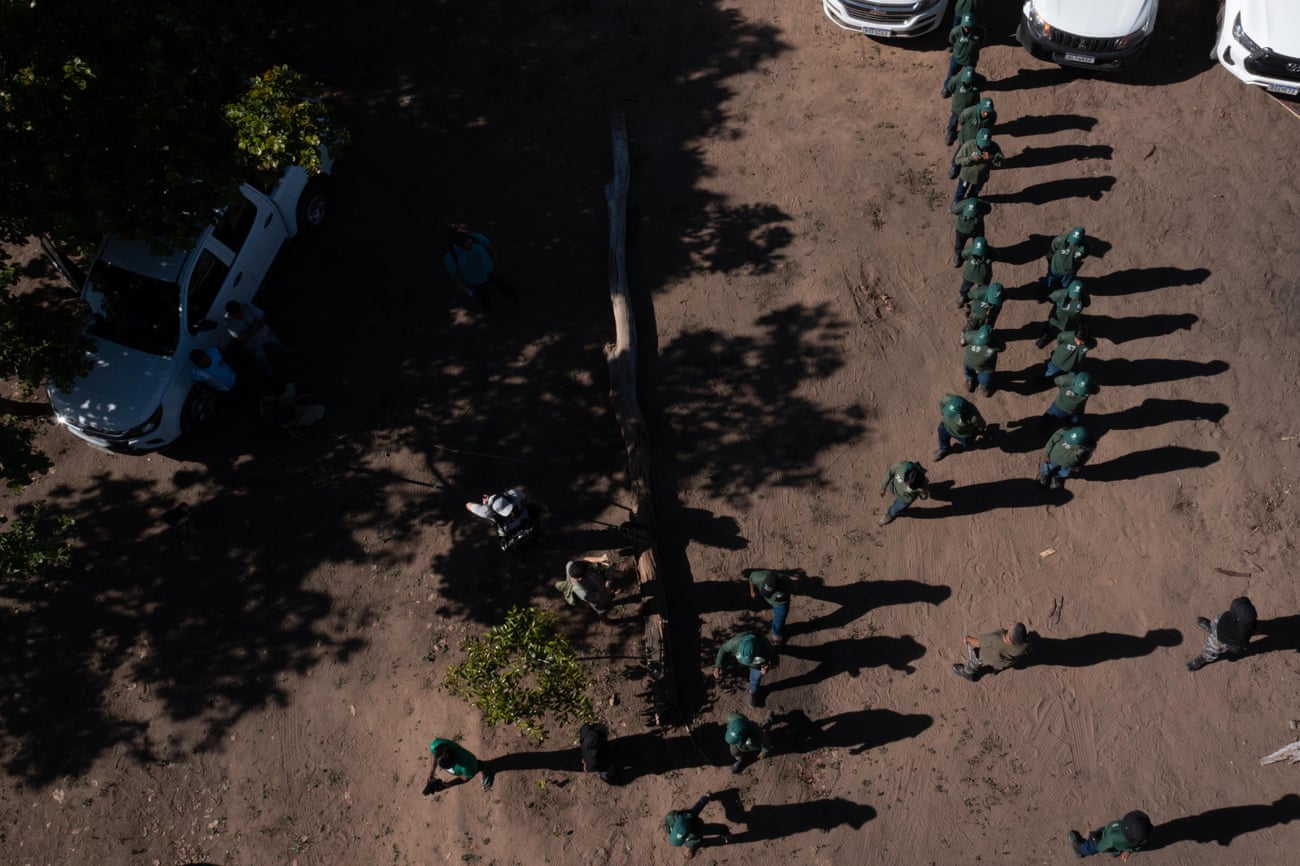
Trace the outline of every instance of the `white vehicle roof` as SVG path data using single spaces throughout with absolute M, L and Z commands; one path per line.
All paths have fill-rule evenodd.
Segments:
M 1121 37 L 1141 29 L 1155 14 L 1158 0 L 1063 0 L 1034 0 L 1034 7 L 1045 21 L 1054 28 L 1078 36 L 1102 38 Z M 1297 0 L 1282 0 L 1282 2 L 1297 2 Z

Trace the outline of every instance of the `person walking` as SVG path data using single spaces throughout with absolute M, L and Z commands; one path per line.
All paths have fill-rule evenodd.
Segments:
M 1087 322 L 1078 322 L 1072 330 L 1065 330 L 1057 335 L 1057 345 L 1049 359 L 1043 374 L 1044 379 L 1051 380 L 1061 373 L 1068 373 L 1076 371 L 1088 353 L 1096 348 L 1097 342 L 1091 337 L 1090 328 Z
M 492 302 L 487 291 L 491 287 L 509 296 L 514 296 L 514 291 L 498 271 L 497 254 L 488 238 L 482 234 L 470 231 L 463 223 L 450 226 L 450 239 L 443 259 L 444 265 L 456 285 L 470 297 L 478 297 L 485 309 L 490 309 Z
M 1066 233 L 1056 237 L 1052 242 L 1049 256 L 1047 273 L 1044 279 L 1047 291 L 1068 285 L 1075 277 L 1083 261 L 1088 255 L 1086 236 L 1084 228 L 1076 225 Z
M 879 496 L 884 497 L 887 491 L 893 494 L 895 499 L 879 522 L 880 527 L 893 523 L 897 516 L 912 505 L 918 499 L 924 500 L 930 498 L 929 483 L 923 465 L 907 460 L 893 463 L 883 481 Z
M 1030 650 L 1026 628 L 1023 623 L 1016 623 L 1009 627 L 978 636 L 965 635 L 963 639 L 967 654 L 966 663 L 955 663 L 952 667 L 954 673 L 971 682 L 976 681 L 985 669 L 998 673 L 1017 664 Z
M 615 770 L 609 753 L 608 730 L 604 725 L 588 723 L 582 725 L 578 732 L 580 758 L 584 772 L 595 773 L 604 783 L 613 783 Z
M 979 130 L 987 128 L 991 131 L 997 120 L 997 115 L 992 98 L 984 97 L 977 103 L 964 109 L 958 117 L 958 136 L 957 141 L 959 146 L 975 138 Z M 955 150 L 950 166 L 949 179 L 955 179 L 959 172 Z
M 422 794 L 428 796 L 443 788 L 466 782 L 482 771 L 481 784 L 484 791 L 490 791 L 493 783 L 493 777 L 471 752 L 449 739 L 435 738 L 430 744 L 432 763 Z M 439 771 L 455 780 L 451 783 L 438 778 Z
M 1093 452 L 1093 447 L 1087 430 L 1080 425 L 1055 431 L 1045 446 L 1037 480 L 1042 485 L 1054 490 L 1062 488 L 1065 480 L 1089 461 Z
M 949 67 L 944 77 L 944 86 L 941 94 L 946 98 L 951 95 L 946 82 L 964 66 L 977 67 L 981 48 L 985 39 L 985 30 L 976 20 L 975 15 L 967 13 L 963 15 L 950 31 L 948 41 L 951 52 Z
M 950 212 L 956 216 L 955 225 L 954 248 L 952 260 L 953 267 L 961 267 L 963 263 L 962 252 L 968 240 L 985 234 L 984 216 L 991 211 L 991 205 L 975 197 L 969 197 L 950 205 Z
M 1228 610 L 1210 620 L 1200 616 L 1195 619 L 1196 625 L 1207 633 L 1206 642 L 1200 654 L 1187 663 L 1187 669 L 1194 672 L 1224 656 L 1244 656 L 1257 624 L 1257 616 L 1255 608 L 1249 598 L 1243 596 L 1233 600 Z
M 951 93 L 950 116 L 947 126 L 945 140 L 946 146 L 952 146 L 956 139 L 961 112 L 980 101 L 982 91 L 988 80 L 972 66 L 966 66 L 945 82 L 944 91 Z
M 1075 329 L 1081 319 L 1083 311 L 1090 303 L 1090 297 L 1082 281 L 1077 279 L 1070 282 L 1068 286 L 1051 292 L 1048 299 L 1053 305 L 1043 329 L 1035 343 L 1036 347 L 1041 349 L 1047 346 L 1058 333 Z
M 683 848 L 685 859 L 691 859 L 703 842 L 703 823 L 699 817 L 702 810 L 712 799 L 710 794 L 705 794 L 698 799 L 690 809 L 669 811 L 665 817 L 664 824 L 670 846 Z
M 227 333 L 251 355 L 258 367 L 269 378 L 276 379 L 275 371 L 267 352 L 268 348 L 281 355 L 287 355 L 288 351 L 271 328 L 263 311 L 251 303 L 231 300 L 226 305 L 223 319 Z
M 733 711 L 729 714 L 724 737 L 728 745 L 733 761 L 730 769 L 733 774 L 739 774 L 750 760 L 760 760 L 768 755 L 772 748 L 771 739 L 763 727 L 750 720 L 738 711 Z
M 978 197 L 989 176 L 991 169 L 1004 167 L 1005 159 L 1002 150 L 992 139 L 991 131 L 987 129 L 980 129 L 973 140 L 965 143 L 959 148 L 955 159 L 960 167 L 959 180 L 952 200 L 956 202 L 968 197 Z
M 1077 425 L 1083 416 L 1088 398 L 1100 390 L 1088 372 L 1066 373 L 1057 376 L 1053 381 L 1058 387 L 1058 394 L 1044 414 L 1045 419 L 1056 419 L 1070 425 Z
M 981 235 L 973 238 L 970 247 L 962 252 L 963 266 L 962 281 L 959 287 L 958 309 L 969 304 L 969 292 L 973 286 L 986 285 L 990 283 L 992 278 L 992 263 L 994 259 L 994 252 L 988 244 L 986 238 Z
M 716 653 L 714 671 L 714 680 L 720 680 L 723 672 L 723 664 L 728 657 L 734 658 L 741 666 L 749 669 L 748 678 L 748 700 L 751 707 L 759 707 L 759 692 L 763 676 L 778 663 L 778 654 L 774 647 L 765 639 L 746 631 L 738 633 L 720 647 Z
M 965 449 L 971 446 L 977 437 L 986 433 L 988 426 L 976 406 L 959 395 L 944 394 L 939 403 L 941 419 L 937 429 L 938 447 L 933 456 L 936 462 L 941 461 L 956 447 Z
M 1002 284 L 997 282 L 978 286 L 969 293 L 969 305 L 968 315 L 964 330 L 968 332 L 977 330 L 986 325 L 993 327 L 1001 311 L 1004 298 L 1004 288 Z
M 1067 842 L 1078 857 L 1092 856 L 1099 853 L 1108 853 L 1119 856 L 1122 861 L 1127 861 L 1131 853 L 1137 850 L 1149 841 L 1153 830 L 1151 822 L 1145 812 L 1135 810 L 1126 814 L 1121 818 L 1091 832 L 1086 839 L 1072 828 L 1067 834 Z
M 963 371 L 967 392 L 974 392 L 978 384 L 984 396 L 993 396 L 992 378 L 997 366 L 999 353 L 1006 349 L 1005 343 L 994 335 L 992 326 L 986 324 L 977 329 L 963 333 L 961 341 L 966 347 L 963 363 Z
M 751 599 L 761 597 L 772 609 L 772 622 L 770 636 L 773 643 L 778 646 L 784 642 L 784 625 L 788 617 L 793 586 L 793 582 L 783 573 L 767 569 L 754 569 L 747 571 Z

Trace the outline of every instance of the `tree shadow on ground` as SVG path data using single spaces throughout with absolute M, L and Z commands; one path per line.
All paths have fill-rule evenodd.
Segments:
M 922 714 L 901 714 L 891 710 L 869 709 L 845 712 L 822 719 L 813 720 L 800 708 L 772 716 L 771 732 L 775 749 L 780 752 L 806 753 L 826 748 L 846 748 L 854 755 L 862 754 L 870 749 L 918 736 L 933 725 L 933 717 Z
M 1160 647 L 1175 647 L 1183 642 L 1182 633 L 1175 629 L 1148 630 L 1143 636 L 1104 632 L 1063 639 L 1043 637 L 1035 633 L 1031 639 L 1032 651 L 1020 664 L 1021 668 L 1040 666 L 1073 667 L 1087 667 L 1105 662 L 1147 656 Z
M 1090 278 L 1087 283 L 1089 293 L 1094 296 L 1121 296 L 1141 293 L 1170 287 L 1202 284 L 1212 272 L 1204 268 L 1185 269 L 1165 266 L 1158 267 L 1125 269 Z
M 1155 851 L 1183 842 L 1203 844 L 1215 843 L 1227 848 L 1237 837 L 1294 821 L 1300 819 L 1300 795 L 1289 793 L 1270 804 L 1256 804 L 1218 808 L 1160 824 L 1153 828 L 1150 841 L 1144 846 L 1143 851 Z
M 1058 114 L 1054 115 L 1026 115 L 1012 119 L 1004 123 L 999 121 L 994 130 L 998 136 L 1021 137 L 1050 134 L 1067 130 L 1091 131 L 1098 123 L 1097 118 L 1073 114 Z
M 1110 175 L 1093 177 L 1062 179 L 1043 182 L 1029 186 L 1016 193 L 981 194 L 981 198 L 991 203 L 1045 204 L 1062 199 L 1079 197 L 1097 201 L 1114 186 L 1116 179 Z
M 846 825 L 856 830 L 877 816 L 876 810 L 869 806 L 853 802 L 841 797 L 825 798 L 803 802 L 780 805 L 755 804 L 745 810 L 739 789 L 731 788 L 714 794 L 714 798 L 722 803 L 728 823 L 745 825 L 745 831 L 729 833 L 728 844 L 754 843 L 778 839 L 787 839 L 800 833 L 817 830 L 824 832 Z
M 1193 314 L 1158 314 L 1117 318 L 1104 315 L 1094 315 L 1088 314 L 1087 319 L 1092 328 L 1094 336 L 1104 339 L 1116 345 L 1141 339 L 1146 339 L 1174 333 L 1178 331 L 1189 331 L 1200 318 Z
M 782 649 L 783 657 L 816 663 L 812 669 L 789 677 L 779 668 L 764 677 L 763 687 L 769 694 L 816 684 L 841 674 L 856 678 L 865 669 L 887 666 L 893 670 L 909 674 L 916 672 L 911 663 L 925 655 L 927 649 L 910 636 L 896 637 L 875 635 L 870 637 L 836 639 L 808 646 L 786 644 Z M 786 669 L 793 666 L 785 660 Z
M 1091 356 L 1085 362 L 1087 368 L 1103 385 L 1118 386 L 1140 386 L 1222 374 L 1229 369 L 1229 364 L 1221 360 L 1205 362 L 1182 359 L 1096 359 Z
M 1218 424 L 1230 410 L 1226 404 L 1177 399 L 1147 398 L 1140 404 L 1121 411 L 1087 415 L 1088 428 L 1099 436 L 1113 430 L 1136 430 L 1182 421 L 1207 421 Z
M 1300 652 L 1300 615 L 1290 615 L 1288 616 L 1258 621 L 1257 630 L 1260 636 L 1249 644 L 1249 656 L 1273 652 L 1288 651 Z
M 1083 471 L 1088 481 L 1107 482 L 1130 480 L 1192 468 L 1203 468 L 1221 460 L 1219 453 L 1177 446 L 1162 446 L 1127 454 L 1099 464 L 1089 464 Z
M 981 513 L 1002 509 L 1059 506 L 1069 502 L 1074 495 L 1066 488 L 1050 491 L 1035 481 L 1037 461 L 1026 466 L 1025 477 L 1006 478 L 990 482 L 959 486 L 949 480 L 930 485 L 932 499 L 946 503 L 939 507 L 926 508 L 914 506 L 904 514 L 926 520 Z
M 1067 144 L 1044 147 L 1026 147 L 1006 160 L 1006 168 L 1017 169 L 1045 166 L 1068 162 L 1072 163 L 1091 159 L 1110 160 L 1113 156 L 1113 148 L 1108 145 L 1088 145 Z

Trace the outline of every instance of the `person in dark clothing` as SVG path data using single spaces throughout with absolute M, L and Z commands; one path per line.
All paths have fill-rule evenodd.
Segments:
M 603 782 L 610 783 L 614 781 L 614 768 L 610 754 L 607 727 L 599 724 L 583 724 L 578 731 L 581 760 L 584 772 L 594 772 Z
M 1196 626 L 1207 632 L 1206 643 L 1200 654 L 1187 663 L 1188 671 L 1196 671 L 1226 655 L 1241 655 L 1245 653 L 1257 625 L 1256 611 L 1250 599 L 1243 596 L 1232 600 L 1229 610 L 1210 620 L 1200 616 L 1195 619 Z
M 1073 829 L 1067 833 L 1067 841 L 1078 857 L 1091 856 L 1100 853 L 1110 853 L 1126 862 L 1132 852 L 1138 849 L 1149 840 L 1152 832 L 1152 825 L 1150 819 L 1144 812 L 1136 810 L 1128 813 L 1121 818 L 1091 832 L 1086 839 Z
M 689 810 L 674 810 L 667 813 L 664 820 L 664 825 L 670 844 L 674 847 L 682 847 L 685 858 L 690 859 L 703 842 L 704 826 L 699 817 L 700 812 L 713 799 L 709 793 L 699 798 Z

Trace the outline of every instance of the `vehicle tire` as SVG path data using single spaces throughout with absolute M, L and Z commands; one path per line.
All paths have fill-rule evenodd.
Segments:
M 181 421 L 181 428 L 187 432 L 199 429 L 210 423 L 217 410 L 218 396 L 215 391 L 201 384 L 195 384 L 191 389 L 182 408 Z
M 329 185 L 325 176 L 318 176 L 308 182 L 299 198 L 296 214 L 299 235 L 312 235 L 319 231 L 326 221 L 329 208 Z

